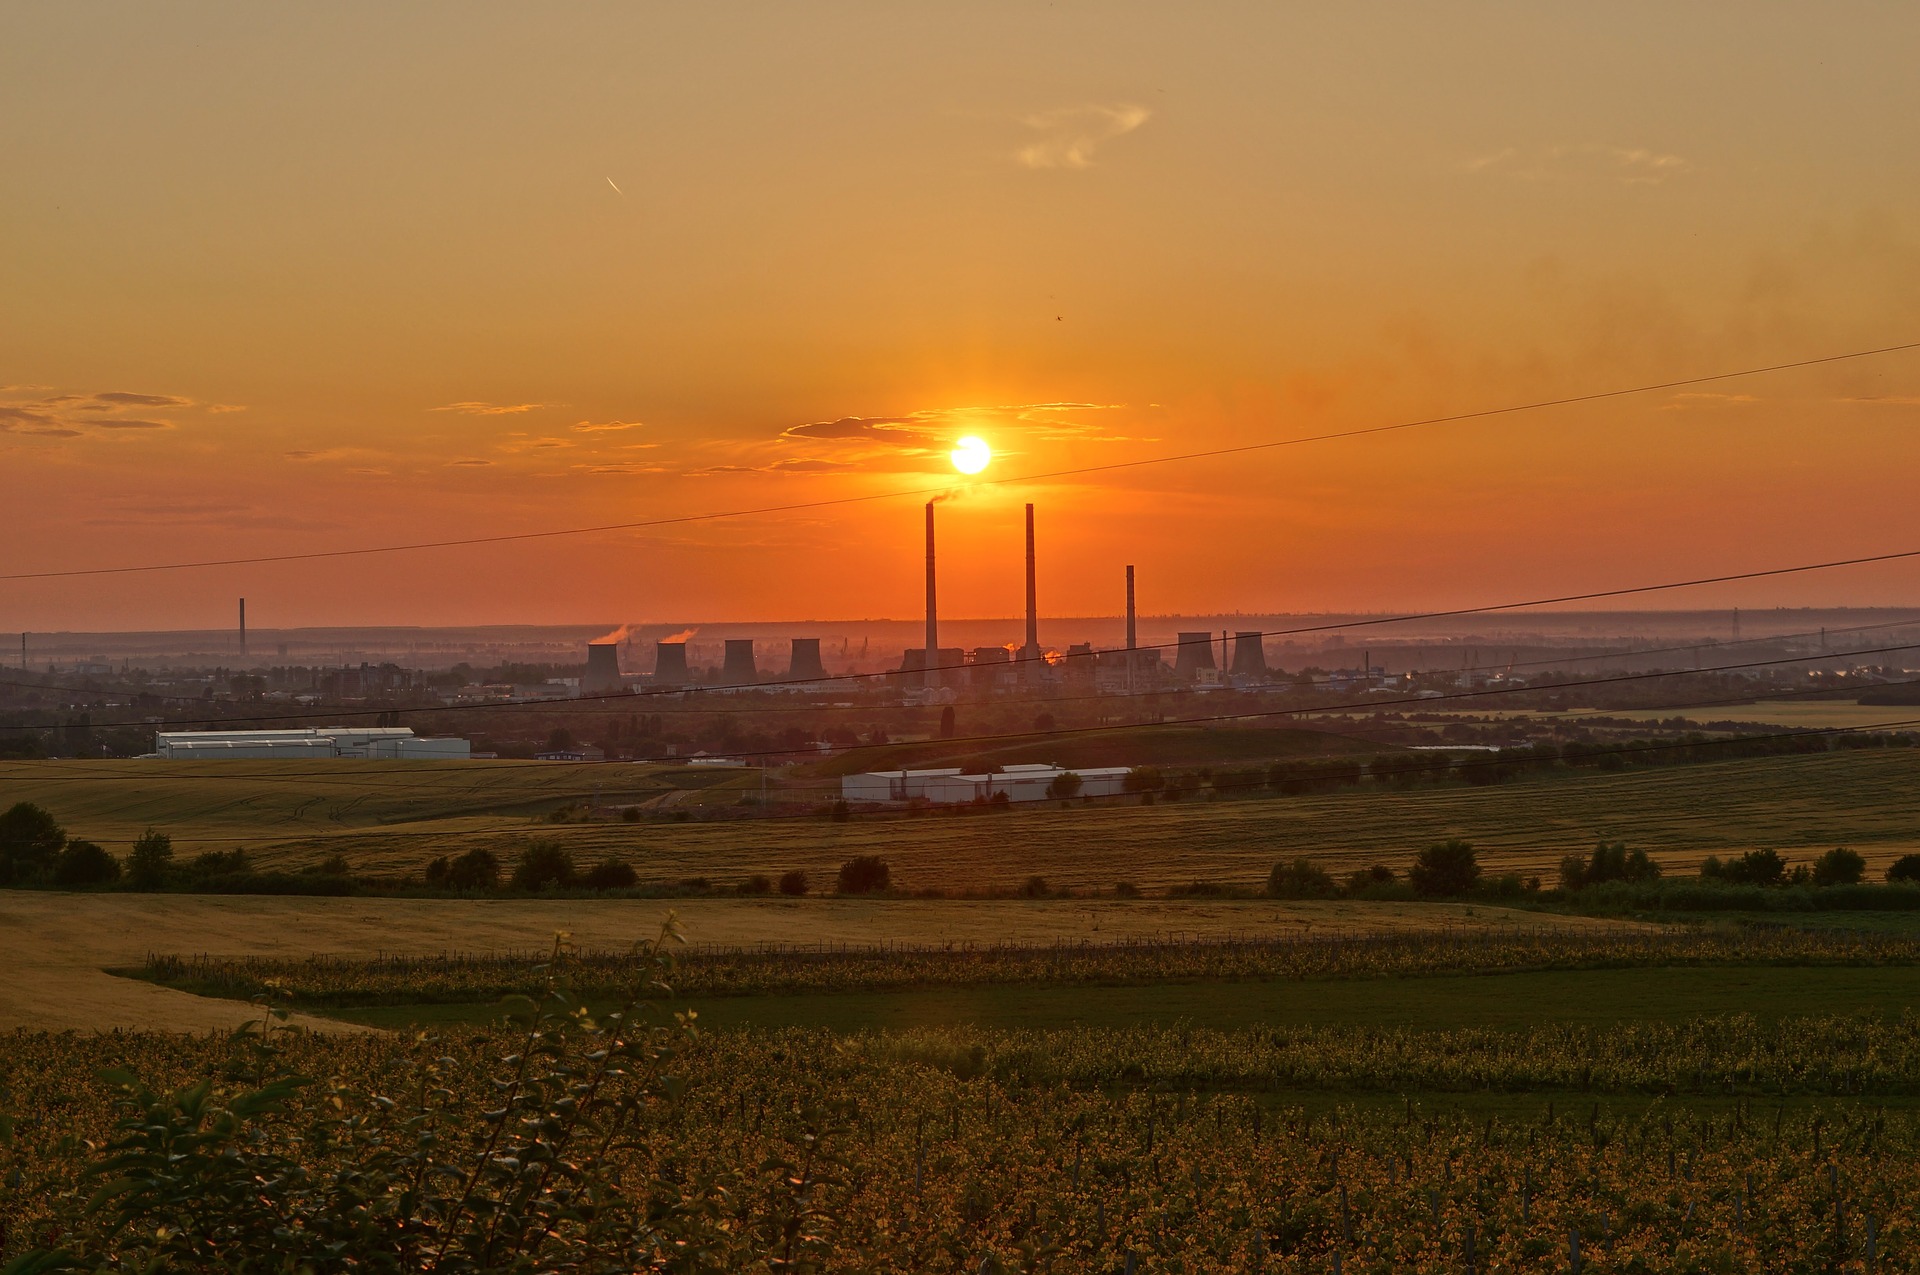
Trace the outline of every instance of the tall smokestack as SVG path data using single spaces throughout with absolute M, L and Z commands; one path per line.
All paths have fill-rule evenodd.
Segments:
M 925 508 L 926 587 L 925 612 L 925 644 L 926 658 L 923 675 L 925 685 L 931 687 L 938 684 L 939 675 L 936 670 L 938 652 L 936 591 L 935 502 L 929 501 Z
M 238 609 L 239 631 L 239 653 L 244 656 L 247 652 L 246 611 L 246 601 L 244 597 L 239 599 Z
M 1136 649 L 1137 643 L 1135 601 L 1135 570 L 1133 565 L 1127 565 L 1125 570 L 1126 574 L 1126 646 L 1128 650 Z
M 1031 502 L 1025 506 L 1026 522 L 1026 645 L 1028 659 L 1036 658 L 1038 654 L 1038 632 L 1036 554 L 1034 506 Z

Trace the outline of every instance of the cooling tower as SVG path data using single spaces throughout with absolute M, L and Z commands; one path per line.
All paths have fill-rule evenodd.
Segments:
M 581 682 L 581 694 L 590 696 L 618 693 L 624 689 L 619 662 L 617 644 L 609 642 L 588 643 L 586 669 Z
M 1268 671 L 1264 656 L 1263 635 L 1259 631 L 1241 632 L 1235 634 L 1231 671 L 1235 675 L 1264 679 Z
M 656 642 L 656 659 L 653 677 L 656 684 L 671 685 L 687 684 L 691 679 L 688 664 L 686 642 Z
M 792 642 L 790 663 L 787 679 L 797 681 L 824 679 L 827 675 L 822 662 L 819 638 L 793 638 Z
M 753 641 L 749 639 L 726 639 L 724 645 L 724 657 L 721 680 L 724 685 L 741 686 L 756 684 L 758 680 Z
M 1175 668 L 1175 677 L 1183 680 L 1193 680 L 1201 670 L 1212 670 L 1217 667 L 1213 652 L 1211 632 L 1202 632 L 1179 632 Z

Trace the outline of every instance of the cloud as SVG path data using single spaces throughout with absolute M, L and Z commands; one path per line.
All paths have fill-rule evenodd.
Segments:
M 213 414 L 222 414 L 248 411 L 247 405 L 229 404 L 207 404 L 205 410 Z
M 636 421 L 619 421 L 599 422 L 581 421 L 570 427 L 577 432 L 606 432 L 623 431 L 642 427 L 644 423 Z
M 496 463 L 490 459 L 465 458 L 446 462 L 447 467 L 487 467 L 492 466 Z
M 833 440 L 869 440 L 905 446 L 932 446 L 939 441 L 925 429 L 928 414 L 916 414 L 909 417 L 890 417 L 868 418 L 848 416 L 829 421 L 813 422 L 790 427 L 782 432 L 783 437 Z
M 141 419 L 112 418 L 88 422 L 92 427 L 102 429 L 131 429 L 135 430 L 168 429 L 174 428 L 173 422 Z
M 1524 181 L 1608 180 L 1627 185 L 1657 185 L 1692 171 L 1693 164 L 1683 157 L 1646 148 L 1598 144 L 1556 145 L 1527 151 L 1510 146 L 1463 162 L 1462 169 L 1469 173 L 1497 174 Z
M 1147 108 L 1129 104 L 1111 106 L 1083 105 L 1027 116 L 1021 123 L 1041 136 L 1015 152 L 1015 161 L 1030 169 L 1084 169 L 1092 166 L 1095 150 L 1106 142 L 1136 130 L 1147 121 L 1151 113 Z
M 1661 410 L 1672 411 L 1741 407 L 1760 402 L 1757 396 L 1733 393 L 1697 392 L 1682 392 L 1674 394 L 1667 403 L 1661 405 Z
M 1839 401 L 1859 405 L 1882 406 L 1920 406 L 1920 396 L 1859 396 L 1846 398 Z
M 453 412 L 470 415 L 493 416 L 519 414 L 549 406 L 543 403 L 505 404 L 507 405 L 473 401 L 453 403 L 429 409 L 438 412 Z
M 192 405 L 190 400 L 174 396 L 116 391 L 95 393 L 92 397 L 96 402 L 113 406 L 184 407 Z

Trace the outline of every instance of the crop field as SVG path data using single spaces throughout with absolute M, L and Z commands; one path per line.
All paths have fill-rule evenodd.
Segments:
M 1803 860 L 1839 844 L 1860 851 L 1876 873 L 1896 856 L 1920 850 L 1920 750 L 1900 749 L 1761 758 L 1613 773 L 1564 772 L 1485 788 L 1458 787 L 1112 805 L 857 818 L 840 824 L 813 817 L 553 824 L 543 816 L 571 800 L 666 800 L 690 772 L 641 767 L 519 763 L 252 763 L 189 774 L 144 762 L 61 762 L 0 764 L 0 802 L 31 800 L 46 806 L 76 835 L 123 846 L 149 825 L 169 831 L 181 853 L 244 846 L 260 866 L 297 868 L 338 852 L 360 873 L 415 872 L 430 859 L 484 845 L 508 859 L 534 837 L 558 840 L 583 864 L 620 857 L 649 882 L 702 877 L 722 882 L 798 868 L 826 881 L 848 856 L 876 853 L 890 861 L 897 886 L 908 890 L 1009 891 L 1035 873 L 1057 888 L 1108 889 L 1122 879 L 1152 890 L 1202 879 L 1255 887 L 1277 860 L 1305 853 L 1340 871 L 1383 862 L 1400 868 L 1429 843 L 1457 835 L 1475 843 L 1488 870 L 1551 876 L 1561 856 L 1607 838 L 1647 850 L 1673 870 L 1691 870 L 1706 856 L 1766 846 Z M 738 785 L 741 777 L 708 773 L 693 781 Z
M 531 1270 L 612 1270 L 595 1254 L 664 1255 L 654 1269 L 1179 1271 L 1914 1270 L 1920 1267 L 1919 1022 L 1904 1018 L 1716 1016 L 1595 1028 L 1560 1023 L 1515 1030 L 1283 1025 L 1226 1032 L 1191 1026 L 1016 1031 L 945 1027 L 850 1035 L 798 1030 L 688 1034 L 658 1018 L 573 1020 L 552 1000 L 548 1013 L 453 1039 L 294 1037 L 252 1046 L 174 1036 L 15 1036 L 0 1057 L 0 1082 L 19 1117 L 0 1159 L 0 1256 L 55 1246 L 75 1260 L 218 1270 L 241 1255 L 277 1266 L 321 1262 L 334 1244 L 392 1256 L 397 1269 L 502 1267 L 523 1254 Z M 119 1185 L 92 1214 L 82 1204 L 109 1165 Z
M 1582 719 L 1598 717 L 1657 724 L 1679 717 L 1697 723 L 1731 722 L 1793 729 L 1838 730 L 1913 729 L 1912 724 L 1920 713 L 1914 706 L 1863 705 L 1851 700 L 1817 700 L 1807 699 L 1752 702 L 1678 709 L 1592 708 L 1563 711 L 1483 709 L 1418 709 L 1423 719 L 1429 716 L 1488 720 L 1523 719 L 1545 723 L 1578 723 Z M 1364 717 L 1364 713 L 1313 714 L 1308 720 L 1331 720 Z

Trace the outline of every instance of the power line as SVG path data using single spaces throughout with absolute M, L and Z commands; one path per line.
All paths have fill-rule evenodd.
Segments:
M 1519 414 L 1867 358 L 1920 349 L 1918 341 L 1737 370 L 1334 432 L 978 481 L 981 485 L 1006 486 L 1255 452 Z M 950 484 L 877 493 L 589 526 L 364 547 L 190 561 L 0 574 L 0 581 L 53 579 L 271 564 L 519 542 L 744 518 L 939 494 L 951 490 Z

